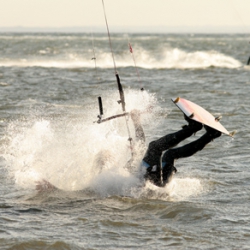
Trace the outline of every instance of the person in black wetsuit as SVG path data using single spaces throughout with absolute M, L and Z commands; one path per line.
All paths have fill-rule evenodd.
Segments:
M 171 134 L 166 135 L 157 140 L 153 141 L 149 143 L 148 148 L 144 157 L 143 157 L 141 166 L 146 172 L 144 175 L 145 180 L 148 180 L 157 186 L 164 187 L 172 178 L 173 174 L 177 172 L 176 168 L 174 166 L 174 161 L 180 158 L 189 157 L 201 150 L 210 142 L 214 139 L 221 136 L 221 132 L 214 129 L 205 125 L 204 126 L 206 133 L 197 140 L 185 145 L 181 147 L 173 148 L 182 141 L 196 133 L 198 131 L 202 129 L 203 125 L 191 119 L 184 115 L 185 120 L 189 123 L 185 125 L 181 130 Z M 145 136 L 142 127 L 140 123 L 140 116 L 139 112 L 133 111 L 131 113 L 131 117 L 135 126 L 136 138 L 140 140 L 145 141 Z
M 250 65 L 250 56 L 247 63 L 247 65 Z

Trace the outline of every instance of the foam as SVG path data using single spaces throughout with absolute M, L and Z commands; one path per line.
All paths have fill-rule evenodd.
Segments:
M 131 156 L 128 140 L 128 132 L 125 123 L 124 117 L 100 124 L 94 123 L 97 114 L 86 105 L 81 114 L 78 108 L 73 116 L 74 109 L 70 108 L 70 117 L 64 116 L 52 119 L 44 118 L 42 113 L 39 117 L 36 109 L 33 117 L 31 110 L 28 111 L 25 119 L 10 122 L 4 137 L 5 142 L 2 146 L 1 151 L 6 163 L 7 168 L 10 176 L 19 187 L 34 189 L 37 181 L 44 179 L 50 182 L 60 189 L 70 191 L 81 190 L 86 188 L 90 188 L 102 191 L 97 185 L 106 186 L 109 191 L 109 185 L 114 186 L 113 181 L 120 178 L 120 184 L 122 189 L 127 188 L 131 183 L 135 183 L 136 177 L 130 174 L 128 170 L 124 170 L 125 165 Z M 154 96 L 146 92 L 142 93 L 138 91 L 128 90 L 126 93 L 127 107 L 127 111 L 130 111 L 132 107 L 138 106 L 141 111 L 152 105 L 155 106 L 154 112 L 146 113 L 142 116 L 142 124 L 149 125 L 159 107 Z M 114 94 L 110 95 L 110 92 L 103 93 L 104 107 L 104 113 L 108 116 L 121 113 L 121 108 L 113 98 Z M 128 122 L 132 135 L 134 134 L 133 127 L 130 119 Z M 157 124 L 154 122 L 151 126 L 151 128 Z M 89 106 L 97 105 L 97 103 L 93 103 Z M 54 105 L 54 109 L 59 108 Z
M 138 46 L 135 53 L 136 63 L 138 67 L 149 69 L 161 69 L 165 68 L 172 69 L 189 69 L 193 68 L 196 69 L 213 67 L 224 68 L 238 68 L 243 66 L 242 63 L 230 56 L 221 53 L 217 51 L 198 51 L 190 52 L 177 48 L 166 48 L 162 51 L 155 52 L 146 50 Z M 91 56 L 90 54 L 82 55 L 75 53 L 70 53 L 62 55 L 59 57 L 52 55 L 47 50 L 40 50 L 38 55 L 34 58 L 13 59 L 7 59 L 0 61 L 0 66 L 11 67 L 11 66 L 22 67 L 46 67 L 63 68 L 94 68 L 95 66 L 94 62 L 90 60 Z M 96 63 L 98 68 L 113 68 L 113 61 L 111 53 L 100 50 L 97 54 L 97 58 Z M 116 54 L 115 57 L 117 67 L 133 67 L 134 63 L 129 53 L 123 53 L 121 54 Z M 47 55 L 46 59 L 42 58 Z

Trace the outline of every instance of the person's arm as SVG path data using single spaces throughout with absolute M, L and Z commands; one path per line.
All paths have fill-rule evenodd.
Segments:
M 131 118 L 133 122 L 135 130 L 135 134 L 136 140 L 141 140 L 139 141 L 145 142 L 145 136 L 144 131 L 140 122 L 140 112 L 137 110 L 132 110 L 130 113 Z

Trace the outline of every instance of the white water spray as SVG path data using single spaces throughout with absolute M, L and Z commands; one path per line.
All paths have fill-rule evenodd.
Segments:
M 138 197 L 169 199 L 169 197 L 183 197 L 183 191 L 187 190 L 188 182 L 191 185 L 188 193 L 184 196 L 188 196 L 200 189 L 198 182 L 190 181 L 187 180 L 183 188 L 183 181 L 176 179 L 164 188 L 159 188 L 147 182 L 144 187 L 142 182 L 139 178 L 139 164 L 144 152 L 140 147 L 140 152 L 133 169 L 124 168 L 130 157 L 129 143 L 127 139 L 127 133 L 125 125 L 121 118 L 116 119 L 100 124 L 92 122 L 96 119 L 96 114 L 87 106 L 80 115 L 78 109 L 73 119 L 67 116 L 56 119 L 50 119 L 41 117 L 37 118 L 37 110 L 34 118 L 31 114 L 25 119 L 11 122 L 6 132 L 5 143 L 2 149 L 3 154 L 10 177 L 15 181 L 16 185 L 22 188 L 34 190 L 37 182 L 45 180 L 62 190 L 69 191 L 83 190 L 87 189 L 93 191 L 100 196 L 119 195 Z M 141 121 L 147 133 L 154 134 L 155 129 L 161 121 L 162 117 L 158 114 L 167 111 L 160 108 L 154 95 L 144 91 L 126 90 L 127 110 L 130 111 L 135 107 L 139 107 L 140 111 L 145 111 L 149 106 L 154 108 L 149 112 L 144 113 L 141 117 Z M 104 106 L 104 113 L 107 117 L 114 114 L 120 113 L 120 108 L 113 100 L 113 95 L 110 99 L 110 93 L 108 92 L 103 94 Z M 133 127 L 130 120 L 131 131 L 134 133 Z

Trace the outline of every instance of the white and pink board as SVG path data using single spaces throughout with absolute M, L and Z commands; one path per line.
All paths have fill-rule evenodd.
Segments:
M 185 115 L 194 120 L 208 126 L 213 128 L 223 133 L 232 137 L 234 134 L 234 132 L 230 133 L 229 133 L 223 125 L 219 122 L 219 118 L 216 118 L 210 113 L 200 106 L 188 100 L 178 97 L 176 98 L 172 98 L 172 100 L 176 105 Z

